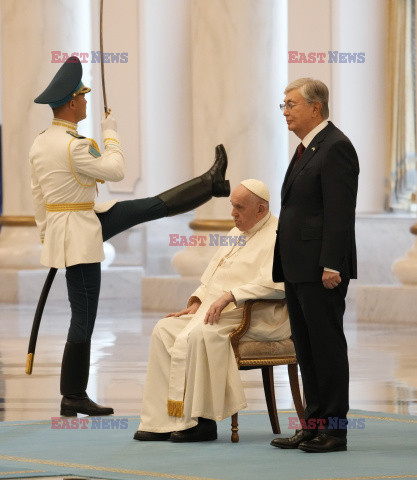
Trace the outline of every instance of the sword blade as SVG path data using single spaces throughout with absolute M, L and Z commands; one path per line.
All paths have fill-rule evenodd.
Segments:
M 103 54 L 104 50 L 103 49 L 103 0 L 100 0 L 100 43 L 101 73 L 102 87 L 104 106 L 104 112 L 107 113 L 108 111 L 106 92 L 105 83 L 105 76 L 104 69 Z

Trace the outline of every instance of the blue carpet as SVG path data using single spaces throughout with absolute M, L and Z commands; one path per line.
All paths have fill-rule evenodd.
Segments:
M 0 478 L 18 478 L 59 475 L 74 475 L 110 479 L 152 479 L 205 480 L 209 479 L 226 480 L 276 480 L 347 479 L 351 480 L 390 479 L 417 479 L 417 417 L 361 411 L 350 411 L 349 419 L 363 418 L 365 429 L 349 429 L 348 440 L 348 451 L 325 454 L 314 454 L 293 450 L 281 450 L 268 445 L 275 436 L 271 431 L 268 416 L 263 412 L 242 412 L 239 416 L 240 441 L 237 445 L 230 442 L 230 422 L 226 420 L 218 424 L 219 439 L 214 442 L 187 444 L 177 444 L 169 442 L 138 442 L 133 440 L 133 435 L 138 425 L 138 417 L 108 417 L 107 422 L 93 425 L 91 417 L 84 428 L 73 429 L 53 428 L 51 420 L 27 422 L 0 422 Z M 286 411 L 279 414 L 283 435 L 290 435 L 294 431 L 288 429 L 288 417 L 294 417 L 295 413 Z

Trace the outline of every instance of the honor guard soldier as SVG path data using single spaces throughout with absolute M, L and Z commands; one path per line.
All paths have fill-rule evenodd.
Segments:
M 103 154 L 94 140 L 81 136 L 77 131 L 77 123 L 86 118 L 86 94 L 91 90 L 82 83 L 82 65 L 77 57 L 70 57 L 62 66 L 43 93 L 35 99 L 35 103 L 48 104 L 52 109 L 54 117 L 50 126 L 36 138 L 30 151 L 30 163 L 35 216 L 42 243 L 41 264 L 50 268 L 66 268 L 66 281 L 71 311 L 71 319 L 62 361 L 60 386 L 62 397 L 60 414 L 64 416 L 75 416 L 79 413 L 99 416 L 113 414 L 113 408 L 100 406 L 89 398 L 86 392 L 89 375 L 90 355 L 90 344 L 95 322 L 99 297 L 101 273 L 101 262 L 104 258 L 103 242 L 117 234 L 137 224 L 182 213 L 194 209 L 214 197 L 227 197 L 230 193 L 230 184 L 225 178 L 227 155 L 222 145 L 217 146 L 215 162 L 206 173 L 160 194 L 154 197 L 119 202 L 115 200 L 95 205 L 97 182 L 120 181 L 124 178 L 124 160 L 115 118 L 111 115 L 104 115 L 101 124 L 104 143 Z

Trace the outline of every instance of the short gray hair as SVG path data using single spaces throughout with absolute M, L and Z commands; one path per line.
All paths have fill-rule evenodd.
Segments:
M 328 105 L 329 97 L 329 91 L 327 87 L 324 83 L 319 80 L 315 80 L 311 78 L 300 78 L 290 83 L 286 88 L 284 92 L 286 96 L 290 91 L 296 89 L 300 89 L 300 92 L 303 97 L 309 104 L 317 102 L 322 105 L 321 114 L 324 120 L 329 117 L 329 109 Z

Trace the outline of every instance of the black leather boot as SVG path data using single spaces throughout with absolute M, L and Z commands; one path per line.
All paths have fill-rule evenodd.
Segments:
M 63 396 L 61 403 L 61 408 L 60 412 L 61 416 L 77 416 L 78 413 L 94 416 L 101 416 L 113 414 L 114 412 L 112 408 L 102 407 L 91 400 L 86 393 L 89 375 L 90 359 L 90 349 L 91 343 L 90 341 L 83 343 L 79 343 L 67 342 L 65 346 L 61 368 L 61 378 L 60 389 Z
M 192 210 L 202 205 L 213 197 L 228 197 L 230 194 L 230 184 L 228 180 L 224 180 L 228 162 L 226 152 L 223 145 L 216 146 L 216 156 L 215 161 L 211 168 L 204 174 L 162 193 L 157 196 L 168 206 L 168 212 L 167 216 L 172 216 Z

